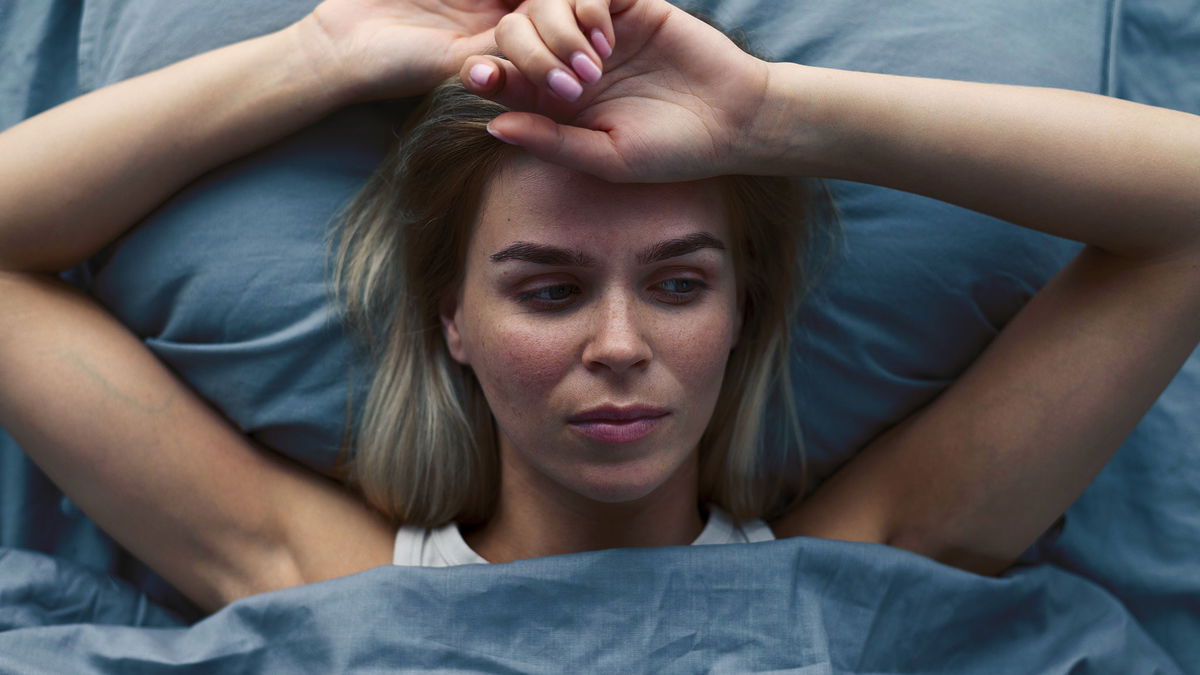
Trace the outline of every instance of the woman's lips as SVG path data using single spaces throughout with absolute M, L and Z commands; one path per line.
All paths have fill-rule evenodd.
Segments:
M 661 409 L 645 407 L 619 408 L 612 407 L 596 409 L 574 416 L 568 420 L 568 425 L 577 432 L 590 439 L 610 443 L 626 443 L 639 440 L 647 436 L 665 419 L 669 412 Z

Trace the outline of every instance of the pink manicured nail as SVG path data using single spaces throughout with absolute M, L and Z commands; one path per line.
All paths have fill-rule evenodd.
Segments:
M 608 58 L 612 53 L 612 48 L 604 34 L 600 29 L 593 29 L 590 34 L 590 38 L 593 46 L 601 58 Z
M 551 70 L 547 77 L 547 83 L 551 90 L 559 96 L 567 101 L 572 102 L 578 100 L 582 93 L 582 85 L 573 77 L 564 71 L 558 68 Z
M 470 78 L 473 82 L 482 87 L 487 87 L 495 73 L 495 69 L 491 65 L 479 63 L 470 68 L 469 73 Z
M 572 56 L 570 60 L 571 65 L 576 74 L 585 82 L 590 83 L 596 83 L 602 76 L 602 72 L 598 66 L 585 54 L 577 51 Z
M 486 126 L 488 133 L 498 140 L 508 144 L 515 145 L 519 145 L 496 130 L 492 127 L 491 122 Z

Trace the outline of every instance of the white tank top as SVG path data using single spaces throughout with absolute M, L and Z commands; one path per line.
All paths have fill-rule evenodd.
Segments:
M 400 527 L 395 538 L 393 565 L 441 567 L 469 564 L 489 564 L 486 560 L 473 551 L 464 540 L 456 524 L 452 522 L 439 528 L 424 528 L 405 526 Z M 750 519 L 735 525 L 730 515 L 715 505 L 708 505 L 709 516 L 705 527 L 691 545 L 708 545 L 750 543 L 775 540 L 774 534 L 762 519 Z

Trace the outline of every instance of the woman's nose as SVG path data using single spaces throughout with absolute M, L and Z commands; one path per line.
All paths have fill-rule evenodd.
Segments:
M 607 369 L 617 373 L 623 373 L 632 369 L 643 368 L 649 363 L 652 353 L 637 313 L 636 300 L 621 294 L 613 293 L 601 301 L 596 307 L 589 338 L 583 353 L 584 364 L 590 369 Z

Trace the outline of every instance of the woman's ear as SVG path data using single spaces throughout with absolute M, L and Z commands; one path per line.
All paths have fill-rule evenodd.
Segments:
M 460 364 L 469 365 L 468 359 L 460 327 L 462 320 L 461 311 L 460 290 L 446 294 L 439 304 L 439 312 L 443 330 L 443 335 L 450 355 Z

